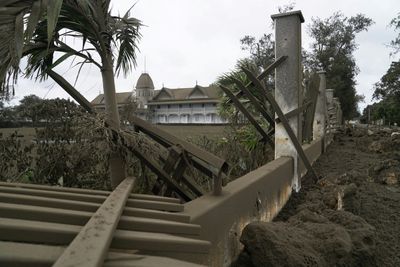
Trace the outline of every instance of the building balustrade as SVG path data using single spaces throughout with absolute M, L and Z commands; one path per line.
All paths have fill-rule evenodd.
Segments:
M 152 111 L 152 118 L 153 123 L 223 123 L 224 121 L 218 116 L 218 112 L 216 106 L 208 105 L 202 106 L 180 107 L 174 106 L 169 108 L 165 105 L 161 105 L 158 109 L 155 105 L 149 107 Z
M 204 114 L 213 113 L 217 113 L 217 109 L 215 107 L 209 108 L 210 107 L 203 108 L 205 107 L 200 107 L 198 108 L 174 108 L 164 109 L 166 108 L 158 109 L 154 109 L 154 112 L 157 114 L 192 114 L 197 113 Z

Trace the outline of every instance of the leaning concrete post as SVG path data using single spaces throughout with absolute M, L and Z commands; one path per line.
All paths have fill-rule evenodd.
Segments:
M 314 119 L 313 126 L 313 140 L 323 139 L 322 140 L 322 144 L 324 144 L 325 133 L 326 125 L 325 121 L 326 119 L 325 115 L 326 111 L 326 73 L 325 71 L 322 71 L 318 72 L 320 79 L 319 90 L 317 99 Z M 325 145 L 322 146 L 322 151 L 324 152 Z
M 305 22 L 300 10 L 291 12 L 276 14 L 271 16 L 275 23 L 275 58 L 277 59 L 282 56 L 288 57 L 281 65 L 276 68 L 275 75 L 275 99 L 284 114 L 298 108 L 303 102 L 303 97 L 300 90 L 301 86 L 301 23 Z M 284 127 L 281 123 L 275 123 L 275 159 L 286 156 L 293 157 L 294 161 L 294 168 L 293 187 L 297 192 L 300 188 L 300 179 L 299 156 Z M 298 139 L 302 141 L 301 118 L 300 114 L 289 118 L 289 123 Z

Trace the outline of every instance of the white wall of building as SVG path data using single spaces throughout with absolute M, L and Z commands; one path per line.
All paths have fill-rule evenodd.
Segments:
M 212 124 L 227 123 L 218 115 L 217 108 L 217 103 L 207 103 L 201 104 L 195 103 L 197 104 L 167 104 L 149 105 L 148 107 L 153 115 L 153 123 L 180 123 L 187 124 L 185 123 L 202 124 Z

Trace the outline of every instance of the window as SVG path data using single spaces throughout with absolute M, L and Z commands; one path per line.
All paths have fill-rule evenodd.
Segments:
M 170 108 L 170 105 L 168 103 L 167 108 Z
M 204 115 L 200 114 L 194 114 L 194 122 L 196 123 L 200 122 L 204 122 Z
M 182 108 L 182 104 L 179 104 L 179 108 Z
M 202 104 L 203 109 L 205 105 L 206 104 Z
M 157 105 L 157 109 L 160 109 L 160 105 Z
M 166 116 L 164 115 L 158 115 L 158 122 L 161 123 L 165 123 L 166 121 Z
M 213 103 L 214 108 L 216 105 L 216 103 Z

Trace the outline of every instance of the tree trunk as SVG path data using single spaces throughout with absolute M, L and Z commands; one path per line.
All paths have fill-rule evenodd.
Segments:
M 110 126 L 118 131 L 120 128 L 120 123 L 118 109 L 116 99 L 116 94 L 114 76 L 111 60 L 106 60 L 109 62 L 103 62 L 102 77 L 104 94 L 106 115 L 107 115 L 107 121 Z M 117 153 L 112 153 L 110 156 L 110 162 L 109 160 L 111 179 L 111 184 L 113 189 L 116 188 L 119 183 L 126 178 L 126 171 L 124 159 Z
M 89 101 L 81 94 L 66 80 L 60 75 L 52 70 L 50 69 L 51 70 L 46 70 L 46 73 L 61 87 L 76 101 L 90 113 L 93 113 L 94 111 Z

